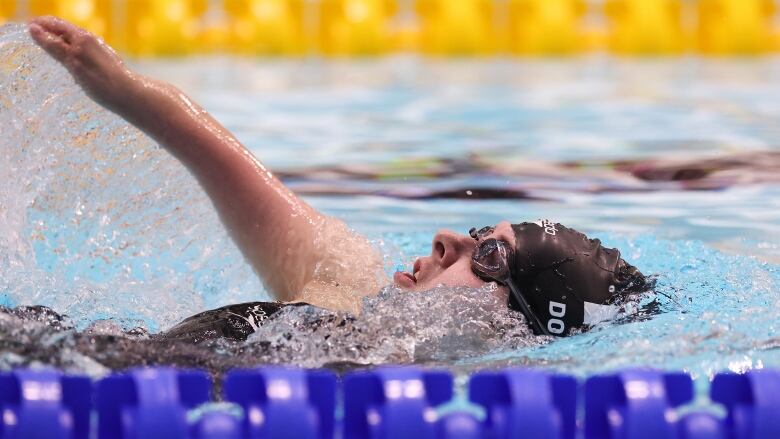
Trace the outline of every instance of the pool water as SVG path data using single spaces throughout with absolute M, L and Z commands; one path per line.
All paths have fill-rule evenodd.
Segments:
M 545 60 L 500 59 L 450 60 L 401 56 L 362 60 L 199 58 L 132 62 L 138 71 L 174 83 L 196 99 L 311 204 L 369 236 L 385 253 L 388 273 L 409 266 L 416 255 L 429 254 L 432 235 L 441 227 L 460 231 L 509 219 L 517 222 L 547 217 L 599 238 L 656 280 L 656 292 L 642 301 L 656 304 L 661 312 L 645 320 L 606 322 L 583 334 L 555 341 L 531 336 L 512 313 L 483 290 L 444 288 L 409 296 L 389 287 L 365 303 L 367 312 L 355 320 L 341 313 L 342 329 L 313 329 L 304 322 L 323 317 L 318 310 L 295 308 L 243 344 L 216 342 L 200 347 L 143 344 L 147 333 L 163 330 L 194 313 L 226 304 L 270 298 L 222 227 L 210 203 L 185 169 L 135 129 L 90 102 L 62 69 L 32 45 L 20 26 L 0 28 L 0 215 L 0 301 L 5 306 L 45 305 L 69 316 L 63 330 L 4 315 L 0 319 L 0 368 L 41 362 L 98 375 L 112 368 L 156 360 L 183 365 L 190 361 L 215 369 L 266 362 L 314 366 L 344 362 L 367 364 L 410 362 L 445 367 L 464 374 L 476 369 L 514 365 L 541 366 L 580 375 L 635 365 L 687 370 L 696 377 L 720 371 L 780 366 L 779 310 L 780 271 L 780 59 L 620 59 L 602 56 Z

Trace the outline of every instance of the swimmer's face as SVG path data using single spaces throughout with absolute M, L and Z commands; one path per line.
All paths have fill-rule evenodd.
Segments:
M 456 287 L 461 286 L 478 288 L 484 286 L 487 282 L 478 277 L 471 269 L 471 257 L 477 243 L 471 236 L 459 234 L 448 230 L 442 230 L 434 236 L 431 255 L 416 259 L 412 273 L 397 272 L 394 276 L 394 283 L 402 289 L 410 291 L 421 291 L 428 290 L 440 285 Z M 513 247 L 515 243 L 514 233 L 509 222 L 505 221 L 496 225 L 492 233 L 485 235 L 483 239 L 491 238 L 507 241 Z M 501 291 L 505 291 L 506 287 L 500 286 Z

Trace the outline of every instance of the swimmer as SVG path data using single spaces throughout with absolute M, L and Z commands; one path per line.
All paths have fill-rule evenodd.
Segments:
M 234 241 L 278 303 L 256 302 L 228 306 L 192 316 L 161 336 L 197 340 L 220 337 L 242 340 L 283 307 L 308 305 L 359 312 L 360 297 L 376 293 L 384 284 L 381 258 L 366 239 L 308 205 L 279 180 L 223 126 L 174 86 L 132 72 L 115 52 L 99 38 L 63 20 L 52 17 L 41 17 L 30 22 L 29 31 L 36 43 L 63 65 L 91 99 L 143 131 L 182 163 L 204 189 Z M 506 221 L 461 235 L 445 229 L 434 235 L 431 254 L 417 259 L 411 272 L 396 272 L 391 282 L 403 291 L 425 291 L 440 285 L 478 287 L 495 282 L 497 294 L 505 295 L 509 307 L 521 311 L 535 334 L 563 336 L 576 329 L 613 317 L 624 299 L 647 289 L 648 283 L 640 272 L 621 258 L 619 250 L 602 248 L 600 242 L 555 222 L 545 221 L 514 224 Z

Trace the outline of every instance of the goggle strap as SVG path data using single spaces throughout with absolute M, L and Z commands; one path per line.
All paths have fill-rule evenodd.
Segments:
M 528 320 L 530 325 L 539 333 L 547 336 L 551 335 L 547 328 L 543 326 L 538 317 L 532 310 L 526 299 L 514 283 L 510 276 L 506 281 L 507 285 L 510 290 L 510 292 L 516 300 L 520 307 L 522 312 Z

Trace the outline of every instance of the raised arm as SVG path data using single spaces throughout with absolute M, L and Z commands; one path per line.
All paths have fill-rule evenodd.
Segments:
M 77 82 L 93 100 L 122 117 L 146 133 L 185 165 L 206 191 L 235 242 L 275 296 L 281 300 L 301 300 L 301 292 L 312 279 L 318 261 L 325 256 L 316 243 L 316 236 L 326 218 L 299 198 L 279 181 L 229 132 L 205 111 L 172 85 L 145 77 L 130 71 L 115 52 L 97 37 L 65 21 L 52 17 L 41 17 L 30 23 L 30 34 L 39 45 L 68 69 Z

